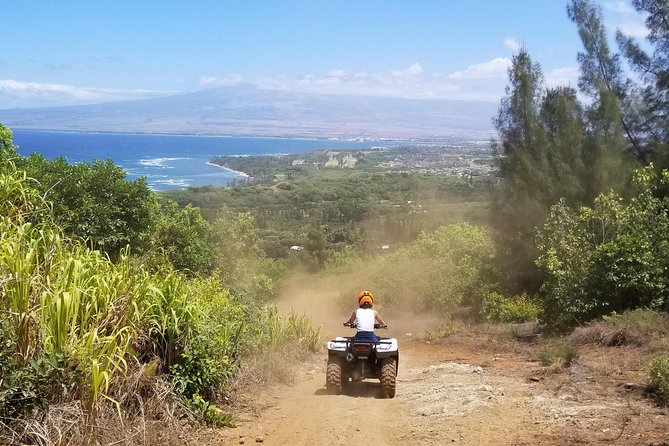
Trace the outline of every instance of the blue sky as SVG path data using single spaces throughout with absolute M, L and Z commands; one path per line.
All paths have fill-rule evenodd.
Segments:
M 89 103 L 149 97 L 228 85 L 251 84 L 257 87 L 334 94 L 358 94 L 418 98 L 436 98 L 497 101 L 504 92 L 506 69 L 519 45 L 525 45 L 534 59 L 541 64 L 548 84 L 577 83 L 576 54 L 581 48 L 576 29 L 566 16 L 566 0 L 298 0 L 100 1 L 32 1 L 0 0 L 0 9 L 3 13 L 0 43 L 0 108 Z M 618 28 L 638 37 L 644 36 L 643 20 L 629 7 L 629 0 L 600 0 L 609 32 Z

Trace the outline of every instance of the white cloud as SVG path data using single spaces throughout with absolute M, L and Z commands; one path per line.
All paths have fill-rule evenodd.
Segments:
M 376 72 L 368 71 L 357 71 L 337 68 L 323 73 L 310 73 L 302 75 L 269 75 L 251 76 L 239 74 L 219 75 L 203 75 L 198 80 L 200 86 L 206 88 L 221 86 L 248 85 L 262 89 L 279 90 L 318 94 L 357 95 L 414 99 L 444 99 L 497 101 L 503 95 L 506 82 L 506 70 L 510 64 L 510 59 L 498 58 L 485 63 L 472 65 L 454 73 L 431 73 L 426 71 L 420 63 L 416 62 L 404 68 Z M 82 87 L 64 84 L 29 82 L 10 79 L 0 80 L 0 107 L 19 106 L 36 106 L 85 104 L 155 97 L 178 92 L 174 91 L 125 90 Z
M 576 66 L 572 67 L 567 67 L 552 69 L 545 74 L 545 82 L 548 87 L 567 86 L 571 86 L 575 88 L 577 85 L 579 73 L 579 68 Z
M 411 77 L 419 75 L 423 73 L 423 67 L 418 63 L 414 63 L 409 67 L 403 70 L 396 70 L 392 72 L 393 76 L 398 77 Z
M 451 79 L 475 79 L 496 78 L 505 77 L 508 69 L 511 65 L 511 59 L 499 57 L 487 62 L 485 62 L 468 66 L 465 70 L 453 72 L 449 77 Z
M 649 31 L 645 24 L 637 21 L 630 20 L 625 22 L 618 24 L 617 29 L 618 29 L 628 36 L 638 38 L 645 38 L 649 33 Z
M 0 98 L 17 99 L 28 103 L 53 104 L 81 104 L 128 100 L 145 98 L 165 95 L 171 93 L 146 90 L 126 90 L 79 87 L 62 84 L 27 82 L 8 79 L 0 80 Z
M 497 58 L 488 62 L 472 65 L 454 73 L 428 73 L 418 61 L 405 68 L 379 72 L 359 71 L 338 68 L 322 73 L 310 73 L 299 76 L 279 75 L 249 76 L 236 75 L 217 76 L 209 75 L 200 77 L 199 82 L 203 87 L 225 86 L 244 84 L 254 86 L 261 89 L 291 91 L 318 94 L 357 95 L 422 99 L 445 99 L 497 101 L 504 93 L 507 70 L 511 63 L 509 58 Z
M 614 13 L 621 14 L 631 14 L 635 13 L 634 8 L 627 2 L 623 0 L 617 0 L 604 3 L 604 8 L 609 11 Z
M 640 13 L 633 8 L 629 1 L 623 0 L 615 0 L 604 3 L 605 20 L 607 27 L 614 29 L 618 29 L 628 36 L 639 38 L 644 38 L 650 33 L 645 24 L 645 15 Z
M 206 75 L 202 76 L 198 79 L 198 83 L 203 86 L 228 86 L 243 83 L 245 78 L 239 74 L 233 74 L 226 76 L 221 77 Z
M 521 47 L 520 43 L 519 43 L 515 37 L 508 37 L 504 39 L 504 45 L 509 49 L 514 52 L 517 52 Z

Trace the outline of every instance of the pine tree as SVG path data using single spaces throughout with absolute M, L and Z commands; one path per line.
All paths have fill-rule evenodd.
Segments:
M 641 80 L 641 84 L 636 90 L 635 100 L 632 107 L 634 119 L 632 123 L 645 153 L 649 154 L 648 158 L 654 158 L 660 167 L 669 167 L 669 2 L 665 0 L 633 0 L 632 3 L 636 10 L 646 15 L 646 25 L 649 29 L 649 33 L 646 39 L 647 43 L 652 49 L 652 53 L 646 52 L 636 40 L 623 34 L 619 29 L 616 36 L 619 47 L 633 70 L 637 72 Z
M 506 94 L 501 102 L 498 115 L 493 121 L 502 142 L 493 144 L 493 150 L 498 164 L 501 181 L 493 196 L 491 223 L 493 227 L 498 261 L 512 292 L 535 288 L 538 284 L 534 262 L 536 255 L 532 235 L 533 228 L 544 219 L 547 209 L 543 200 L 550 183 L 545 179 L 547 159 L 544 149 L 545 137 L 539 124 L 539 104 L 543 77 L 540 66 L 532 61 L 528 52 L 523 48 L 513 57 Z
M 587 201 L 586 185 L 588 181 L 588 173 L 584 160 L 584 136 L 585 126 L 582 107 L 578 100 L 576 91 L 569 87 L 558 87 L 547 91 L 542 101 L 539 120 L 546 138 L 546 147 L 548 159 L 548 167 L 551 179 L 552 189 L 545 202 L 548 208 L 560 199 L 564 199 L 566 203 L 572 206 L 577 206 L 583 204 Z
M 585 158 L 589 181 L 587 192 L 591 200 L 600 192 L 621 186 L 629 175 L 625 160 L 625 153 L 628 148 L 641 159 L 644 153 L 635 134 L 621 112 L 621 102 L 626 96 L 627 89 L 618 55 L 612 53 L 609 47 L 601 17 L 601 9 L 590 0 L 572 0 L 567 9 L 569 17 L 577 26 L 584 49 L 577 57 L 580 66 L 579 89 L 593 101 L 586 109 L 586 125 Z

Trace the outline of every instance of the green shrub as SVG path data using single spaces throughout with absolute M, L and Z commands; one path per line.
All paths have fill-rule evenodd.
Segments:
M 483 303 L 483 311 L 487 318 L 493 322 L 510 323 L 520 323 L 538 320 L 542 313 L 542 307 L 538 302 L 532 299 L 525 293 L 510 298 L 496 292 L 490 292 L 485 297 Z
M 442 226 L 432 233 L 421 233 L 416 242 L 419 251 L 419 255 L 429 260 L 428 270 L 430 274 L 429 284 L 430 288 L 428 293 L 442 310 L 451 313 L 457 308 L 464 308 L 470 316 L 476 317 L 480 315 L 482 302 L 488 288 L 486 273 L 489 267 L 493 254 L 491 238 L 488 232 L 485 228 L 465 223 Z
M 75 389 L 79 378 L 74 369 L 66 364 L 64 356 L 57 354 L 46 354 L 31 360 L 27 365 L 22 365 L 6 357 L 0 359 L 3 363 L 0 367 L 1 376 L 0 383 L 0 418 L 14 418 L 31 415 L 35 410 L 44 410 L 51 403 L 58 400 Z
M 646 369 L 646 372 L 649 378 L 657 399 L 658 403 L 664 406 L 669 406 L 669 353 L 666 353 L 653 359 Z
M 432 331 L 428 331 L 424 337 L 425 341 L 432 342 L 437 341 L 448 337 L 454 334 L 456 331 L 452 321 L 448 321 L 443 324 L 437 329 Z
M 173 377 L 176 391 L 187 397 L 199 394 L 211 398 L 216 387 L 232 377 L 233 365 L 230 359 L 224 356 L 222 357 L 215 340 L 205 335 L 198 335 L 192 339 L 186 351 L 182 353 L 178 363 L 173 365 L 170 372 Z
M 551 343 L 538 352 L 538 361 L 545 367 L 569 367 L 578 355 L 577 349 L 573 345 L 569 344 L 562 340 L 558 340 Z
M 637 194 L 627 201 L 613 192 L 599 195 L 591 206 L 573 210 L 563 200 L 552 207 L 548 218 L 538 234 L 537 245 L 539 256 L 536 263 L 544 274 L 544 281 L 541 288 L 548 320 L 553 325 L 572 325 L 578 321 L 587 321 L 609 313 L 642 307 L 658 310 L 669 310 L 669 270 L 665 267 L 669 261 L 669 217 L 666 210 L 669 206 L 669 195 L 659 198 L 658 187 L 665 187 L 669 182 L 669 172 L 665 171 L 659 178 L 651 165 L 635 172 L 634 182 Z
M 188 406 L 193 412 L 199 420 L 211 426 L 218 427 L 235 427 L 233 420 L 232 415 L 223 411 L 215 405 L 210 403 L 199 395 L 195 394 L 192 398 L 186 400 Z

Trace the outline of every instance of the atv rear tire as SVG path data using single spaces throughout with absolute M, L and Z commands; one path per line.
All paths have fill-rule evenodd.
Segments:
M 382 396 L 389 398 L 393 398 L 395 396 L 396 388 L 396 383 L 397 363 L 395 358 L 388 358 L 383 360 L 381 370 L 381 375 L 380 379 L 381 383 Z
M 342 390 L 342 372 L 340 363 L 335 361 L 329 361 L 327 365 L 326 376 L 326 386 L 328 390 L 332 393 L 337 395 L 341 394 Z

